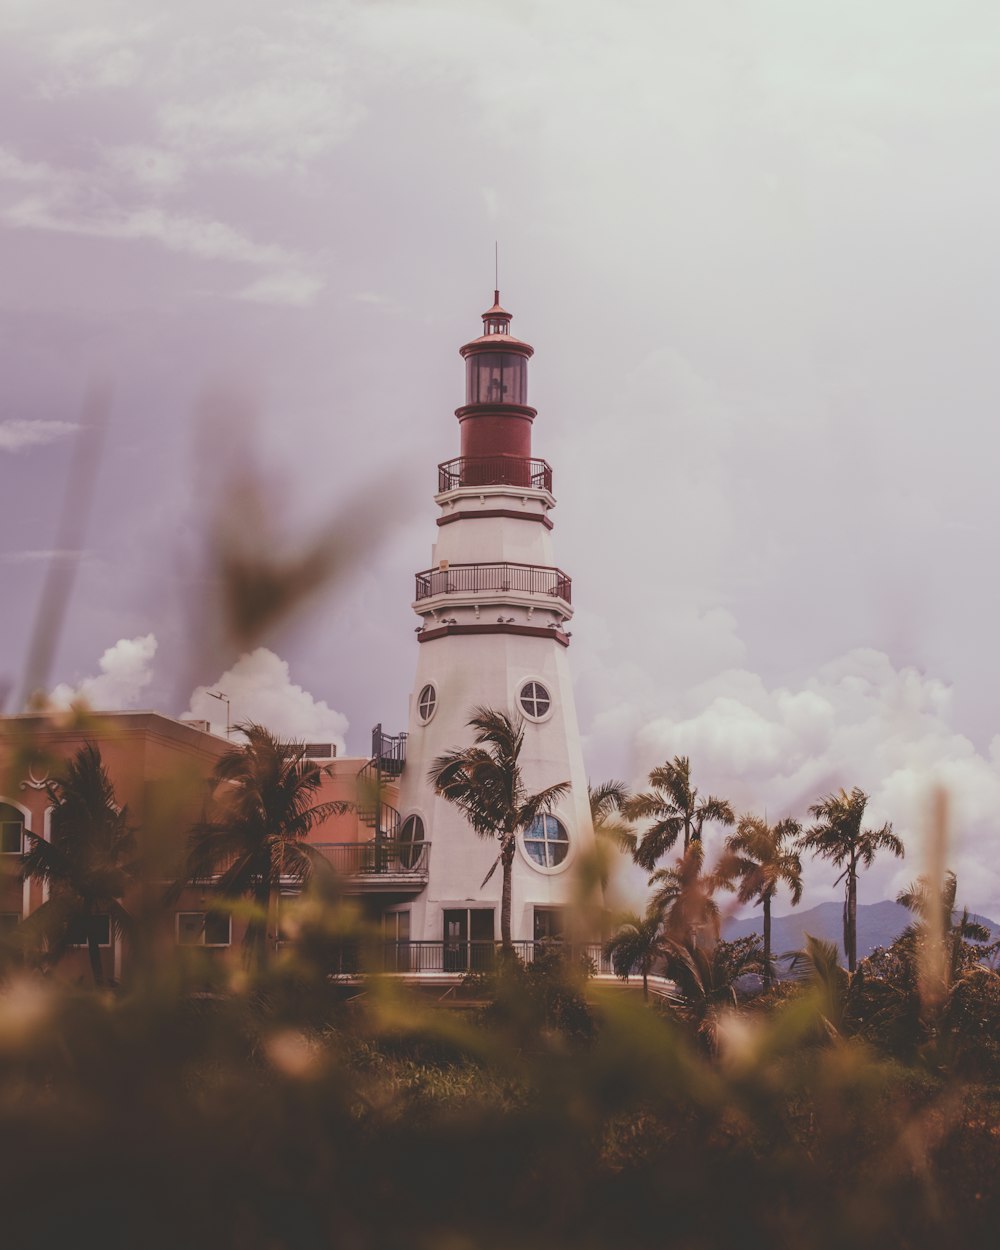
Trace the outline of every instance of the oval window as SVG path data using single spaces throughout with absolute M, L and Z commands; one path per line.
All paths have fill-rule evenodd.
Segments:
M 437 700 L 435 687 L 431 684 L 427 684 L 421 690 L 418 697 L 418 714 L 422 723 L 428 723 L 434 715 Z
M 399 853 L 400 867 L 408 872 L 415 869 L 421 860 L 423 849 L 421 845 L 424 840 L 424 827 L 422 819 L 418 816 L 412 815 L 405 820 L 400 830 L 399 839 L 400 844 Z
M 520 690 L 519 699 L 521 708 L 525 715 L 534 720 L 542 719 L 548 714 L 552 703 L 551 697 L 546 687 L 539 682 L 533 680 L 525 683 Z
M 537 817 L 524 835 L 524 844 L 527 854 L 535 863 L 544 868 L 554 868 L 565 860 L 569 850 L 569 838 L 566 829 L 556 817 L 550 814 L 542 814 Z

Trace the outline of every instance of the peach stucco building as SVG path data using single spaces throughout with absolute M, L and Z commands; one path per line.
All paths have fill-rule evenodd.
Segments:
M 50 838 L 51 806 L 45 787 L 61 761 L 72 757 L 86 741 L 98 745 L 119 805 L 127 807 L 130 824 L 139 831 L 157 866 L 150 886 L 162 891 L 182 873 L 189 829 L 201 817 L 211 793 L 210 779 L 217 760 L 231 747 L 227 740 L 207 731 L 199 722 L 187 723 L 151 711 L 100 713 L 82 729 L 59 719 L 31 715 L 0 718 L 0 933 L 6 934 L 47 900 L 47 891 L 40 882 L 22 879 L 21 862 L 30 834 Z M 374 839 L 370 810 L 358 802 L 358 775 L 371 764 L 367 758 L 336 758 L 332 744 L 309 744 L 310 755 L 327 770 L 317 803 L 336 798 L 354 804 L 349 812 L 329 816 L 312 831 L 309 839 L 360 894 L 371 894 L 370 886 L 376 879 L 393 903 L 399 895 L 390 871 L 365 871 Z M 246 926 L 240 920 L 213 914 L 211 882 L 189 887 L 163 912 L 168 938 L 182 944 L 239 947 Z M 116 981 L 124 971 L 128 953 L 107 923 L 101 935 L 101 958 L 105 978 Z M 90 979 L 87 951 L 82 943 L 64 956 L 59 969 L 65 975 Z M 402 888 L 413 890 L 425 879 L 417 856 L 408 856 Z M 387 779 L 383 784 L 383 798 L 394 797 Z M 297 883 L 288 881 L 288 894 L 297 893 Z M 384 855 L 382 868 L 392 868 Z

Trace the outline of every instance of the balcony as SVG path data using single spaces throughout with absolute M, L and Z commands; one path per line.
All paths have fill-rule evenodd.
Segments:
M 552 492 L 552 468 L 546 461 L 507 455 L 499 455 L 490 457 L 461 457 L 438 465 L 439 477 L 438 494 L 465 487 L 508 486 Z
M 389 890 L 396 892 L 419 893 L 427 883 L 430 841 L 404 842 L 373 839 L 362 843 L 316 843 L 310 844 L 326 859 L 337 874 L 347 882 L 353 891 L 366 892 L 383 892 Z
M 550 596 L 571 604 L 572 579 L 558 568 L 505 562 L 499 563 L 451 564 L 446 569 L 433 569 L 416 574 L 416 601 L 444 594 L 500 594 L 515 593 Z

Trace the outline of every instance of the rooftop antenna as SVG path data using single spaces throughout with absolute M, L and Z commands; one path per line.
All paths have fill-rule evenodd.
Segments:
M 499 302 L 499 289 L 498 266 L 498 241 L 495 241 L 495 286 L 496 302 Z

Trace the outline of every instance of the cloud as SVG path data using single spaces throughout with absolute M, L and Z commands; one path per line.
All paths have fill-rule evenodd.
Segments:
M 222 703 L 207 693 L 211 689 L 225 693 L 229 697 L 232 722 L 252 721 L 262 724 L 276 735 L 303 740 L 335 743 L 338 754 L 346 752 L 347 718 L 291 681 L 288 663 L 268 648 L 260 647 L 250 653 L 242 655 L 234 665 L 209 686 L 199 686 L 192 694 L 189 707 L 190 716 L 215 722 L 216 729 L 224 732 L 225 724 L 219 720 Z
M 17 452 L 33 447 L 47 445 L 71 434 L 78 428 L 72 423 L 59 421 L 11 419 L 0 422 L 0 452 Z
M 728 797 L 738 811 L 750 810 L 776 818 L 789 815 L 808 821 L 807 807 L 835 789 L 858 786 L 871 796 L 867 812 L 872 825 L 890 820 L 908 848 L 905 864 L 883 859 L 865 879 L 862 901 L 890 897 L 921 871 L 928 798 L 934 785 L 945 785 L 950 795 L 955 835 L 951 862 L 958 873 L 961 892 L 978 910 L 1000 915 L 1000 873 L 995 854 L 996 825 L 1000 804 L 1000 740 L 986 757 L 952 724 L 951 690 L 942 682 L 911 667 L 896 667 L 885 653 L 858 648 L 825 665 L 795 688 L 767 685 L 759 675 L 741 668 L 723 672 L 687 690 L 674 714 L 646 720 L 634 735 L 641 772 L 675 755 L 688 755 L 699 791 Z M 833 883 L 836 874 L 817 862 L 806 867 L 807 904 L 840 896 Z
M 100 675 L 86 678 L 75 687 L 62 683 L 51 692 L 50 703 L 57 708 L 64 708 L 77 701 L 83 701 L 96 710 L 110 711 L 127 709 L 135 706 L 141 694 L 152 681 L 152 662 L 157 650 L 157 638 L 152 633 L 130 639 L 121 639 L 105 651 L 99 662 Z
M 123 145 L 113 145 L 104 149 L 103 154 L 108 166 L 117 173 L 122 174 L 137 185 L 150 192 L 162 192 L 176 189 L 184 180 L 187 164 L 180 154 L 154 145 L 134 143 Z
M 324 281 L 314 275 L 292 270 L 287 270 L 266 275 L 254 281 L 237 294 L 237 298 L 253 302 L 294 306 L 305 306 L 312 303 L 316 295 L 324 286 Z
M 321 280 L 297 271 L 302 259 L 297 252 L 277 244 L 259 242 L 227 222 L 196 213 L 171 212 L 156 204 L 127 204 L 137 191 L 161 193 L 176 186 L 184 176 L 185 164 L 181 157 L 161 148 L 138 144 L 106 148 L 104 173 L 57 167 L 45 163 L 27 161 L 11 149 L 0 147 L 0 180 L 18 189 L 19 194 L 1 209 L 4 222 L 14 229 L 32 229 L 94 238 L 151 242 L 173 252 L 186 254 L 204 260 L 216 260 L 278 270 L 277 274 L 263 278 L 256 295 L 252 286 L 243 297 L 286 303 L 304 303 L 323 285 Z M 123 175 L 129 185 L 119 186 Z
M 87 214 L 51 196 L 28 196 L 9 206 L 4 215 L 7 224 L 17 228 L 28 228 L 111 239 L 153 241 L 172 251 L 189 254 L 199 258 L 244 263 L 252 265 L 274 265 L 287 263 L 296 259 L 292 253 L 277 245 L 258 243 L 224 222 L 196 216 L 170 213 L 154 205 L 125 210 L 109 204 L 103 212 Z

